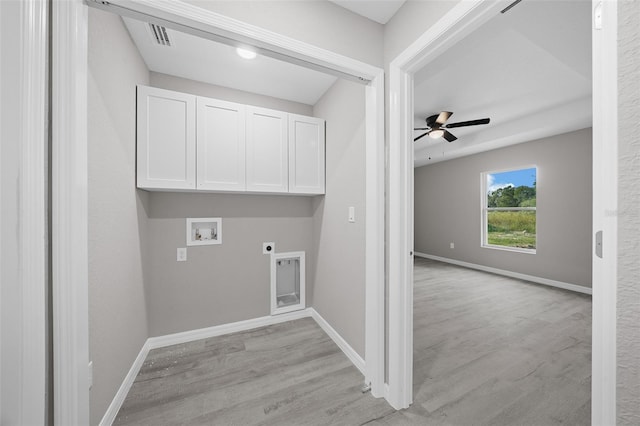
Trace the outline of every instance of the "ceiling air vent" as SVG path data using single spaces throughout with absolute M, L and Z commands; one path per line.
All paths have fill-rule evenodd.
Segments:
M 165 27 L 151 23 L 149 23 L 150 33 L 152 37 L 156 44 L 164 46 L 170 46 L 172 45 L 170 40 L 168 34 L 166 27 Z

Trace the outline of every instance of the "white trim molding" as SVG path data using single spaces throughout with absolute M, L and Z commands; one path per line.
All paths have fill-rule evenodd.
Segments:
M 381 69 L 366 88 L 366 154 L 365 240 L 366 245 L 365 276 L 366 287 L 365 296 L 365 352 L 367 361 L 364 381 L 371 386 L 371 392 L 374 397 L 386 397 L 384 391 L 385 363 L 385 333 L 386 327 L 384 314 L 385 310 L 385 261 L 384 244 L 385 214 L 385 199 L 384 195 L 385 181 L 384 169 L 385 159 L 384 136 L 384 74 Z
M 267 316 L 199 329 L 162 336 L 148 338 L 133 363 L 101 421 L 99 426 L 111 426 L 123 404 L 146 358 L 151 350 L 170 346 L 249 330 L 304 318 L 313 318 L 318 325 L 334 342 L 360 372 L 364 375 L 365 369 L 364 361 L 358 354 L 333 328 L 325 319 L 312 308 L 271 316 Z
M 21 38 L 21 69 L 22 81 L 20 106 L 21 110 L 20 209 L 19 229 L 20 247 L 20 287 L 22 291 L 22 355 L 23 359 L 21 407 L 23 424 L 37 424 L 45 418 L 46 360 L 47 355 L 46 342 L 46 303 L 48 237 L 47 232 L 47 180 L 45 167 L 47 154 L 47 77 L 48 10 L 47 2 L 42 0 L 25 0 L 21 2 L 22 33 Z
M 592 247 L 596 247 L 596 233 L 602 230 L 602 257 L 592 254 L 593 261 L 592 274 L 593 297 L 592 310 L 592 396 L 591 401 L 593 425 L 616 425 L 617 359 L 617 301 L 618 201 L 618 19 L 618 4 L 614 1 L 592 0 L 592 23 L 596 21 L 595 14 L 600 12 L 602 21 L 601 29 L 592 29 L 593 95 L 593 231 Z
M 149 349 L 154 349 L 194 341 L 248 330 L 303 318 L 310 317 L 311 313 L 310 309 L 306 309 L 273 316 L 267 316 L 209 327 L 205 328 L 176 333 L 157 337 L 152 337 L 148 339 L 146 344 Z
M 358 370 L 365 376 L 365 363 L 363 359 L 321 315 L 313 308 L 309 308 L 312 317 L 316 322 L 341 350 Z
M 415 256 L 451 264 L 490 273 L 528 281 L 534 283 L 545 285 L 590 295 L 592 294 L 592 289 L 588 287 L 530 275 L 491 267 L 448 258 L 441 257 L 418 252 L 415 252 Z
M 87 9 L 81 0 L 60 0 L 52 2 L 52 109 L 52 268 L 53 330 L 54 424 L 59 425 L 89 425 L 88 310 L 88 267 L 87 246 L 88 242 L 87 181 Z
M 2 44 L 0 89 L 2 93 L 0 123 L 2 131 L 2 179 L 0 210 L 2 240 L 5 252 L 0 258 L 2 273 L 1 307 L 3 326 L 0 332 L 2 352 L 0 368 L 5 392 L 0 399 L 1 420 L 14 424 L 42 424 L 46 421 L 47 327 L 47 260 L 48 252 L 47 221 L 47 119 L 48 97 L 47 87 L 48 45 L 48 2 L 44 0 L 24 0 L 20 2 L 3 2 L 0 6 L 3 21 L 0 26 Z
M 111 426 L 115 420 L 117 415 L 123 404 L 137 376 L 145 361 L 150 350 L 148 339 L 141 349 L 138 355 L 134 361 L 117 392 L 100 422 L 98 426 Z

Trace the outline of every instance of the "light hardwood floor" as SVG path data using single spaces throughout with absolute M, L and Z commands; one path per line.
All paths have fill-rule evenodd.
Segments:
M 115 425 L 415 425 L 530 425 L 534 426 L 569 425 L 588 425 L 590 421 L 590 390 L 591 300 L 588 296 L 424 259 L 415 259 L 414 323 L 414 403 L 409 409 L 396 412 L 382 400 L 360 392 L 363 377 L 312 319 L 305 319 L 151 351 L 116 419 Z
M 364 378 L 311 317 L 299 320 L 151 351 L 134 383 L 114 424 L 123 425 L 314 425 L 322 424 L 357 425 L 391 413 L 393 409 L 382 399 L 377 399 L 360 391 Z

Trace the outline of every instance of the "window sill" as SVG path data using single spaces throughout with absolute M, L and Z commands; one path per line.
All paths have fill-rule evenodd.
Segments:
M 527 254 L 536 254 L 536 249 L 527 249 L 512 247 L 484 244 L 480 246 L 483 248 L 492 249 L 496 250 L 513 252 Z

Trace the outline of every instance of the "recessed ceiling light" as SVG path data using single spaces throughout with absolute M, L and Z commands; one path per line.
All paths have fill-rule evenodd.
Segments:
M 444 134 L 444 130 L 440 129 L 434 129 L 429 133 L 429 137 L 435 139 L 442 137 Z
M 239 56 L 245 59 L 254 59 L 257 55 L 258 54 L 254 51 L 242 48 L 237 48 L 236 51 Z

